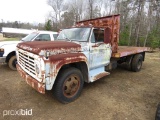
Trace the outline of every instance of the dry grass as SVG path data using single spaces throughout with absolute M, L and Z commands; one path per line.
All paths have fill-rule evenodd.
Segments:
M 0 33 L 0 41 L 17 41 L 21 38 L 7 38 L 2 36 L 4 35 Z
M 1 33 L 0 34 L 0 41 L 2 41 L 6 39 L 6 37 L 5 39 Z
M 52 98 L 53 91 L 48 92 L 44 95 L 37 92 L 24 81 L 16 71 L 13 71 L 8 68 L 7 64 L 3 65 L 0 65 L 0 111 L 0 119 L 13 119 L 17 120 L 24 119 L 22 120 L 34 119 L 38 120 L 38 119 L 71 120 L 107 120 L 154 120 L 157 105 L 160 101 L 160 60 L 157 59 L 155 60 L 149 58 L 159 58 L 160 53 L 158 51 L 151 53 L 146 53 L 146 58 L 143 64 L 141 72 L 133 72 L 125 70 L 122 66 L 112 71 L 110 75 L 99 80 L 93 83 L 85 84 L 81 96 L 77 100 L 69 104 L 64 105 L 60 103 L 53 97 Z M 3 117 L 3 110 L 18 110 L 21 109 L 33 109 L 33 116 L 7 116 Z

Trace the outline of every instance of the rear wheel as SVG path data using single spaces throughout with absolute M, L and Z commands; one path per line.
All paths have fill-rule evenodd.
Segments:
M 73 101 L 79 97 L 81 93 L 83 86 L 84 83 L 82 74 L 80 70 L 76 68 L 69 68 L 64 70 L 60 73 L 60 74 L 56 80 L 53 91 L 55 96 L 60 102 L 64 103 L 68 103 Z
M 131 65 L 133 56 L 128 56 L 125 63 L 126 67 L 126 69 L 130 71 L 131 69 Z
M 140 54 L 138 54 L 134 56 L 131 64 L 131 70 L 135 72 L 137 72 L 141 70 L 143 60 L 143 56 Z
M 16 68 L 16 64 L 17 60 L 15 55 L 13 56 L 9 59 L 9 64 L 8 62 L 9 67 L 13 70 L 18 70 Z

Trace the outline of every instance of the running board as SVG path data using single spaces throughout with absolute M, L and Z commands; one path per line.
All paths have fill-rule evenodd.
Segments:
M 110 74 L 110 73 L 105 71 L 104 69 L 106 69 L 104 67 L 100 67 L 89 71 L 90 78 L 90 82 L 93 82 L 101 78 Z

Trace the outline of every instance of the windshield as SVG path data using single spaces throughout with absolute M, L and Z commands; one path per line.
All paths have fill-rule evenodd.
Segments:
M 30 41 L 34 39 L 38 34 L 39 33 L 32 33 L 28 35 L 21 40 L 23 41 Z
M 58 38 L 57 36 L 57 40 L 62 40 L 77 41 L 87 41 L 89 37 L 89 35 L 91 28 L 72 28 L 68 29 L 64 29 L 60 32 Z

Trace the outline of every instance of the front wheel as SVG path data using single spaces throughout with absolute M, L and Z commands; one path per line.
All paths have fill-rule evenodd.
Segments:
M 13 70 L 18 70 L 16 68 L 16 64 L 17 60 L 15 55 L 13 56 L 9 59 L 9 64 L 8 62 L 9 67 Z
M 155 118 L 155 120 L 160 120 L 160 102 L 157 107 Z
M 70 68 L 63 70 L 59 73 L 58 78 L 56 80 L 53 91 L 55 96 L 60 102 L 64 103 L 68 103 L 73 101 L 79 97 L 83 88 L 84 80 L 83 82 L 83 77 L 81 71 L 79 69 L 75 68 L 71 67 L 73 68 Z

